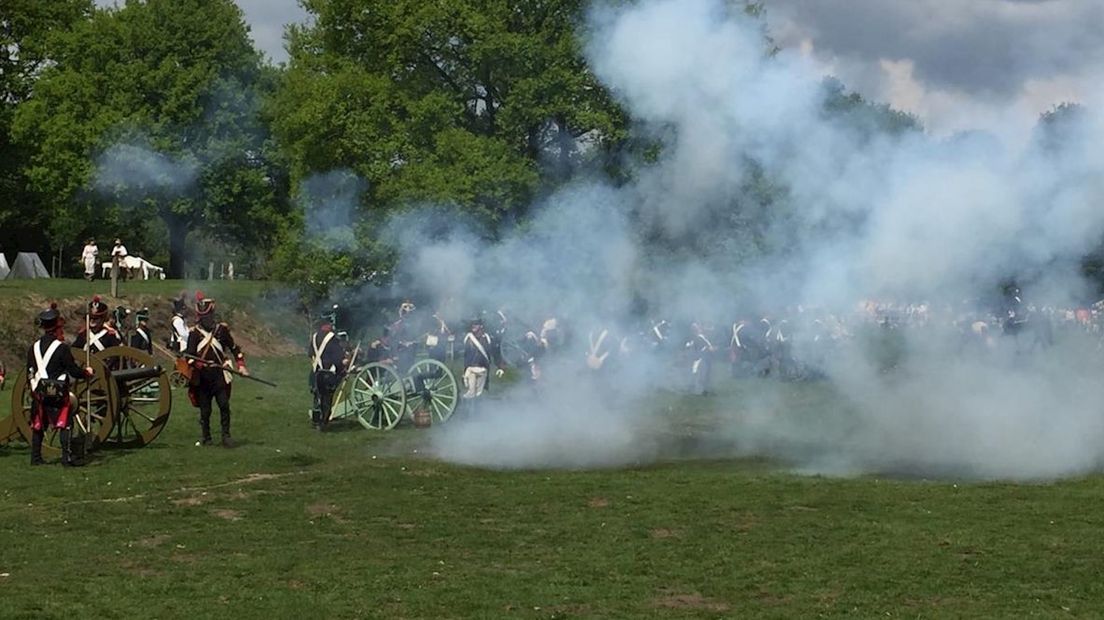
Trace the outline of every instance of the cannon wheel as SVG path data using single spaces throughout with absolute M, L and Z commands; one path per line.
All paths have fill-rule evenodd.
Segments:
M 168 371 L 162 370 L 158 376 L 129 385 L 127 390 L 119 390 L 113 433 L 105 440 L 111 445 L 128 448 L 143 446 L 153 441 L 166 426 L 171 412 L 171 386 Z M 154 358 L 142 350 L 124 346 L 118 346 L 107 349 L 95 355 L 109 368 L 134 368 L 159 366 Z
M 377 363 L 369 363 L 356 374 L 352 388 L 350 406 L 361 424 L 367 428 L 377 430 L 388 430 L 394 428 L 405 414 L 406 397 L 404 383 L 392 367 Z
M 188 387 L 188 379 L 183 374 L 178 371 L 174 370 L 170 375 L 169 379 L 171 387 L 175 389 L 182 389 Z
M 432 414 L 434 423 L 442 423 L 448 420 L 456 410 L 459 400 L 459 387 L 454 375 L 446 365 L 435 359 L 427 358 L 418 361 L 412 366 L 408 374 L 409 389 L 406 404 L 408 412 L 412 414 L 417 409 L 427 409 Z
M 19 433 L 15 426 L 13 418 L 10 414 L 9 416 L 0 419 L 0 445 L 4 445 L 14 438 L 19 437 Z
M 118 403 L 118 394 L 114 382 L 110 380 L 108 371 L 103 362 L 93 356 L 88 362 L 94 373 L 92 380 L 72 382 L 72 392 L 75 397 L 76 409 L 72 428 L 74 441 L 83 440 L 86 454 L 105 440 L 111 432 Z M 12 394 L 12 419 L 16 428 L 25 441 L 30 442 L 32 437 L 30 425 L 31 392 L 25 371 L 18 378 Z M 57 429 L 51 428 L 46 431 L 43 444 L 43 456 L 56 456 L 60 454 L 60 438 Z M 87 405 L 91 402 L 91 415 L 89 419 Z

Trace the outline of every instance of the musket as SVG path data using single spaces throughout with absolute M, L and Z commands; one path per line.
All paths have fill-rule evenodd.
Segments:
M 271 387 L 278 388 L 277 384 L 261 379 L 226 366 L 212 366 L 231 374 L 255 381 Z M 183 353 L 182 357 L 190 360 L 202 362 L 206 364 L 210 364 L 210 361 L 185 353 Z
M 351 371 L 355 366 L 356 362 L 361 346 L 362 341 L 358 340 L 358 342 L 349 361 L 346 372 Z
M 90 383 L 86 389 L 86 412 L 85 431 L 86 435 L 92 435 L 91 424 L 92 415 L 91 410 L 91 398 L 92 386 Z M 85 318 L 86 327 L 85 336 L 86 368 L 91 367 L 90 361 L 91 351 L 91 344 L 90 339 L 91 335 L 90 328 L 90 315 L 86 313 Z

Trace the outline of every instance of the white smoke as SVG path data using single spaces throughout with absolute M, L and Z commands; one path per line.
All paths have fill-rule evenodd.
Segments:
M 159 195 L 176 196 L 185 192 L 195 183 L 199 173 L 199 164 L 195 159 L 184 156 L 179 157 L 161 152 L 141 141 L 114 144 L 101 153 L 95 160 L 95 170 L 92 181 L 93 189 L 108 194 L 136 194 L 142 196 Z
M 760 24 L 722 0 L 657 0 L 616 8 L 597 7 L 590 17 L 588 55 L 592 68 L 642 127 L 660 128 L 664 157 L 627 187 L 574 186 L 548 199 L 527 228 L 493 244 L 466 233 L 402 247 L 401 269 L 439 296 L 462 296 L 472 308 L 510 304 L 518 317 L 565 316 L 577 332 L 571 359 L 581 363 L 590 327 L 607 328 L 621 335 L 641 330 L 629 317 L 642 296 L 652 317 L 683 321 L 711 316 L 730 321 L 743 312 L 812 305 L 849 310 L 861 298 L 964 301 L 1011 275 L 1032 274 L 1036 293 L 1058 304 L 1083 297 L 1086 290 L 1075 265 L 1104 235 L 1101 149 L 1083 146 L 1062 157 L 1033 145 L 1020 151 L 911 134 L 870 138 L 824 113 L 822 78 L 798 53 L 766 54 Z M 1104 389 L 1093 378 L 1092 356 L 1077 342 L 1066 342 L 1026 359 L 1007 350 L 962 351 L 956 333 L 936 328 L 901 334 L 904 355 L 889 374 L 856 342 L 825 360 L 823 390 L 835 392 L 813 423 L 788 413 L 782 386 L 766 381 L 740 402 L 709 401 L 732 454 L 775 455 L 808 470 L 844 473 L 883 471 L 992 478 L 1048 478 L 1095 470 L 1104 454 L 1104 426 L 1097 411 Z M 435 435 L 435 450 L 442 458 L 496 467 L 576 467 L 635 462 L 664 455 L 656 440 L 673 421 L 655 413 L 655 400 L 661 389 L 679 387 L 686 380 L 653 361 L 596 383 L 567 368 L 551 374 L 537 395 L 520 386 L 452 430 Z M 758 239 L 734 239 L 681 254 L 659 253 L 640 232 L 642 222 L 692 246 L 717 216 L 742 208 Z M 753 165 L 787 192 L 777 203 L 752 207 L 743 190 Z M 1098 118 L 1082 126 L 1083 145 L 1096 145 L 1104 135 Z M 448 265 L 458 267 L 459 281 L 447 282 Z

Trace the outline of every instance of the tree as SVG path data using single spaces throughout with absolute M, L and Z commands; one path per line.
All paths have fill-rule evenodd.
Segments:
M 29 153 L 13 141 L 12 125 L 17 107 L 31 97 L 36 79 L 52 57 L 51 37 L 54 33 L 68 29 L 76 22 L 87 17 L 92 7 L 92 0 L 55 0 L 48 2 L 37 0 L 5 0 L 0 11 L 0 202 L 0 245 L 10 248 L 19 245 L 27 249 L 38 246 L 45 240 L 40 231 L 48 213 L 35 204 L 35 196 L 27 190 L 27 180 L 23 172 L 23 164 Z
M 261 89 L 274 80 L 262 70 L 260 55 L 253 49 L 241 11 L 232 0 L 128 0 L 123 7 L 94 10 L 91 18 L 59 36 L 53 65 L 44 69 L 31 99 L 16 111 L 15 134 L 33 153 L 27 176 L 54 213 L 52 235 L 70 240 L 87 231 L 138 230 L 151 220 L 160 223 L 168 237 L 170 276 L 179 277 L 184 269 L 188 236 L 197 231 L 236 242 L 247 231 L 254 243 L 274 242 L 278 218 L 283 206 L 280 174 L 260 114 Z
M 289 37 L 290 67 L 272 104 L 275 134 L 287 148 L 294 188 L 320 173 L 348 169 L 366 181 L 358 218 L 373 223 L 406 204 L 449 205 L 487 231 L 522 217 L 534 197 L 570 179 L 577 172 L 603 163 L 624 136 L 626 118 L 586 66 L 578 36 L 585 6 L 581 0 L 505 0 L 428 3 L 412 0 L 303 0 L 314 17 L 312 25 L 293 28 Z

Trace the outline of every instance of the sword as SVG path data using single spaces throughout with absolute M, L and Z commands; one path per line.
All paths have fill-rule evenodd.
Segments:
M 221 370 L 229 373 L 238 376 L 272 387 L 277 388 L 277 384 L 241 372 L 226 366 L 216 366 Z M 182 356 L 186 359 L 202 362 L 206 364 L 210 363 L 209 361 L 183 352 Z

